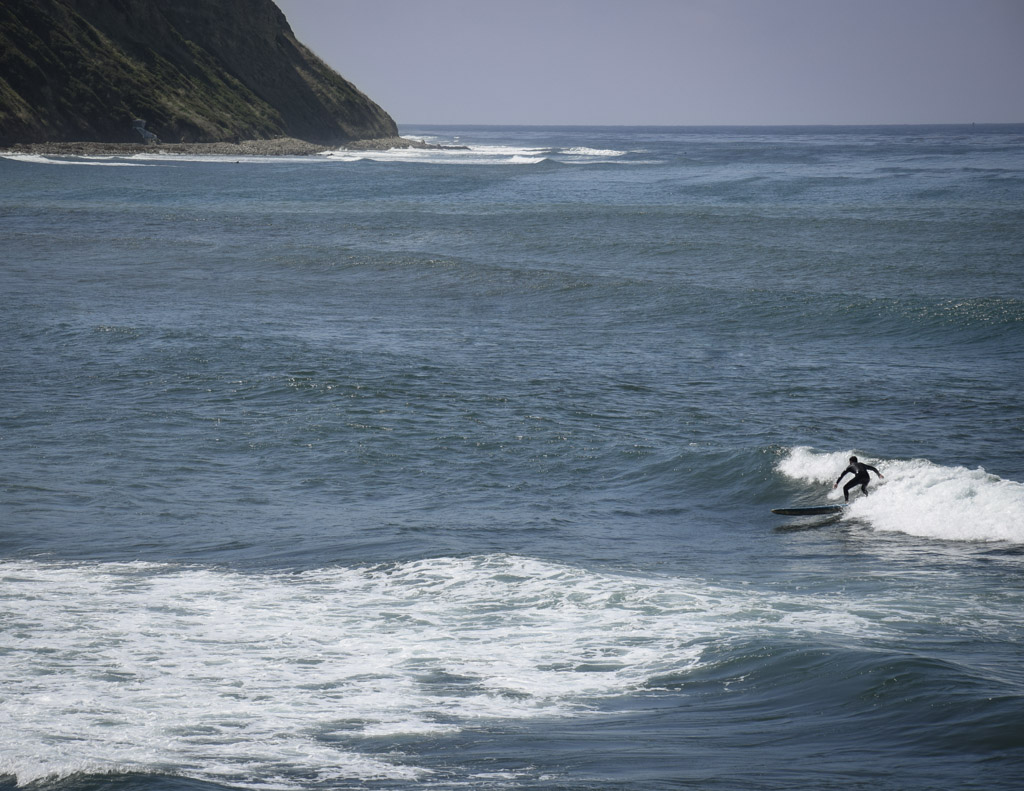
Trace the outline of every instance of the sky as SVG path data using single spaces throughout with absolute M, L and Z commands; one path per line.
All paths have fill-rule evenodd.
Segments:
M 398 124 L 675 125 L 1024 123 L 1024 0 L 387 0 L 276 0 L 299 40 L 391 114 Z

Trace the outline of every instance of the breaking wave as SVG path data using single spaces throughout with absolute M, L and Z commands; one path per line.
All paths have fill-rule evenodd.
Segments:
M 872 474 L 871 496 L 854 498 L 846 516 L 865 520 L 873 529 L 943 540 L 1024 543 L 1024 484 L 1003 479 L 980 468 L 972 469 L 960 466 L 943 466 L 924 459 L 894 460 L 861 457 L 862 461 L 877 466 L 886 478 L 879 480 Z M 796 447 L 778 463 L 778 470 L 787 477 L 810 484 L 831 486 L 847 464 L 850 451 L 819 453 L 805 447 Z M 840 491 L 829 488 L 828 497 L 833 501 L 841 499 Z

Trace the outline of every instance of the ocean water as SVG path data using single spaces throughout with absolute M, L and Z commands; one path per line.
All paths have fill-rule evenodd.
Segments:
M 403 128 L 404 135 L 463 148 L 244 159 L 2 157 L 0 166 L 0 788 L 166 790 L 655 789 L 1021 789 L 1024 761 L 1024 126 L 815 128 Z M 838 517 L 776 517 L 772 507 L 837 501 L 833 484 L 853 452 L 886 475 Z

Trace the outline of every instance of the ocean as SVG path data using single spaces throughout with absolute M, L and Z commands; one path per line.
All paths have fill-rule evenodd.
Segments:
M 1021 789 L 1024 761 L 1024 125 L 911 127 L 673 128 L 403 127 L 403 135 L 448 147 L 269 158 L 3 156 L 0 173 L 0 789 L 490 791 Z M 853 453 L 883 473 L 839 515 L 786 518 L 771 508 L 841 502 L 835 482 Z

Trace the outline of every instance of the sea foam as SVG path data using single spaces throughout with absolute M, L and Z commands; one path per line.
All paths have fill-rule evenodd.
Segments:
M 299 573 L 246 574 L 215 569 L 141 563 L 84 564 L 0 563 L 2 612 L 0 729 L 5 735 L 0 771 L 25 783 L 77 773 L 170 772 L 203 780 L 251 788 L 300 786 L 307 781 L 415 779 L 431 773 L 390 750 L 386 756 L 360 747 L 375 740 L 458 732 L 472 723 L 589 715 L 602 698 L 627 695 L 662 677 L 683 677 L 701 664 L 704 651 L 738 641 L 811 634 L 825 640 L 884 634 L 887 626 L 866 622 L 844 597 L 789 596 L 678 578 L 649 579 L 587 570 L 533 559 L 500 556 L 434 559 L 366 568 L 329 568 Z
M 466 146 L 456 144 L 435 148 L 395 148 L 371 150 L 351 150 L 347 149 L 327 150 L 313 156 L 276 156 L 181 154 L 156 151 L 140 153 L 124 157 L 51 156 L 32 154 L 0 154 L 8 159 L 37 164 L 127 166 L 151 166 L 162 163 L 180 163 L 191 162 L 245 164 L 289 163 L 297 164 L 373 162 L 478 165 L 531 165 L 550 160 L 567 164 L 586 164 L 607 163 L 625 155 L 625 151 L 578 146 L 561 149 L 542 148 L 518 145 L 485 144 Z
M 582 147 L 572 147 L 564 149 L 565 154 L 582 156 L 599 157 L 618 157 L 623 156 L 627 153 L 624 151 L 609 149 L 598 149 Z
M 396 148 L 376 150 L 352 150 L 342 149 L 325 152 L 321 158 L 336 162 L 372 161 L 376 162 L 475 165 L 500 164 L 536 164 L 542 162 L 545 158 L 543 149 L 518 146 L 490 145 L 476 145 L 471 147 L 425 148 Z
M 110 157 L 76 157 L 50 156 L 38 154 L 22 154 L 0 153 L 0 158 L 34 164 L 103 166 L 110 167 L 144 167 L 149 166 L 141 162 L 117 160 Z
M 980 468 L 972 469 L 960 466 L 943 466 L 924 459 L 902 460 L 887 460 L 860 456 L 861 460 L 878 468 L 886 478 L 879 480 L 872 472 L 869 497 L 860 496 L 854 490 L 848 515 L 868 522 L 873 529 L 943 540 L 1024 543 L 1024 484 L 1003 479 Z M 805 447 L 798 447 L 791 450 L 778 464 L 778 470 L 787 477 L 804 482 L 831 486 L 847 464 L 851 451 L 820 453 Z M 841 500 L 839 490 L 829 489 L 829 500 Z

